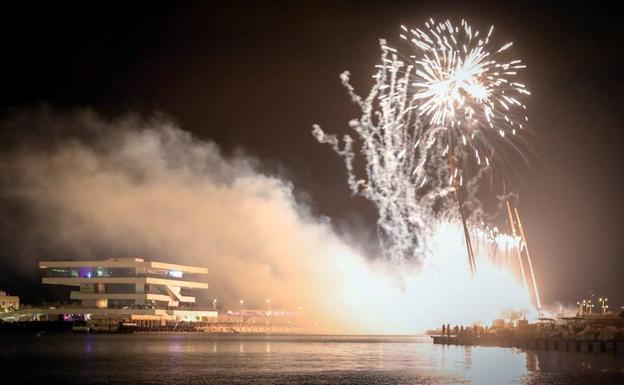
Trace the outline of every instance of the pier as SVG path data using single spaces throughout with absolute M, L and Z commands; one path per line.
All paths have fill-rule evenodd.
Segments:
M 533 350 L 570 351 L 575 351 L 620 354 L 624 354 L 624 341 L 615 341 L 575 340 L 559 338 L 508 338 L 496 336 L 432 336 L 434 344 L 450 345 L 481 346 L 506 347 Z

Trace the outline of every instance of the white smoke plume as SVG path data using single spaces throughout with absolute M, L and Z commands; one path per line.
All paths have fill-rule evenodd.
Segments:
M 108 122 L 87 111 L 67 115 L 26 119 L 19 124 L 35 124 L 70 135 L 51 145 L 23 145 L 1 160 L 2 200 L 17 202 L 29 209 L 32 217 L 28 225 L 29 236 L 15 242 L 37 242 L 37 253 L 31 253 L 31 259 L 22 262 L 32 266 L 37 259 L 70 257 L 86 259 L 141 256 L 151 259 L 206 266 L 209 270 L 209 293 L 203 297 L 216 298 L 228 308 L 237 309 L 241 298 L 248 307 L 264 308 L 268 297 L 275 308 L 296 309 L 302 306 L 311 319 L 322 321 L 322 327 L 352 327 L 341 319 L 347 313 L 342 298 L 328 293 L 340 292 L 347 273 L 337 261 L 357 260 L 364 265 L 364 259 L 333 232 L 328 219 L 313 217 L 305 206 L 296 202 L 291 183 L 257 171 L 257 161 L 243 155 L 224 157 L 215 143 L 198 139 L 164 119 L 145 120 L 130 116 Z

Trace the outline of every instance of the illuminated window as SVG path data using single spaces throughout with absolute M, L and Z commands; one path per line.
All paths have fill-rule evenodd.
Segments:
M 183 273 L 180 271 L 171 270 L 169 273 L 170 276 L 174 278 L 181 278 L 183 277 Z

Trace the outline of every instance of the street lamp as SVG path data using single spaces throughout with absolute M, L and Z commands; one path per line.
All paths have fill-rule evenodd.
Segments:
M 601 304 L 603 315 L 606 314 L 606 313 L 608 306 L 606 303 L 608 300 L 608 298 L 599 298 L 599 300 L 601 303 Z
M 217 299 L 213 299 L 212 303 L 213 305 L 213 309 L 216 310 Z
M 269 312 L 271 312 L 271 299 L 269 298 L 267 299 L 266 300 L 266 301 L 268 305 Z
M 577 316 L 580 316 L 581 314 L 581 303 L 578 301 L 576 302 L 577 306 Z

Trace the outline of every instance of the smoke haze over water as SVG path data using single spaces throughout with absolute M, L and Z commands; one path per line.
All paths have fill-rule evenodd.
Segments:
M 248 308 L 264 309 L 270 297 L 273 309 L 302 309 L 306 318 L 319 323 L 318 331 L 360 333 L 413 333 L 448 322 L 466 323 L 491 320 L 508 306 L 531 309 L 530 298 L 509 272 L 484 262 L 476 279 L 470 279 L 465 261 L 465 247 L 460 227 L 455 223 L 433 222 L 431 246 L 418 271 L 406 264 L 400 266 L 366 254 L 361 247 L 335 233 L 328 219 L 312 215 L 309 208 L 295 200 L 292 185 L 283 179 L 260 172 L 260 162 L 245 155 L 224 156 L 214 142 L 197 139 L 165 118 L 144 119 L 134 116 L 106 120 L 87 110 L 57 116 L 44 111 L 26 113 L 4 123 L 5 133 L 19 126 L 22 139 L 0 158 L 0 206 L 5 214 L 0 218 L 1 242 L 11 253 L 2 263 L 36 275 L 36 261 L 51 259 L 93 259 L 142 256 L 149 259 L 208 267 L 208 292 L 196 291 L 200 302 L 206 305 L 215 297 L 226 309 L 240 309 L 240 298 Z M 32 135 L 23 135 L 25 128 L 32 131 Z

